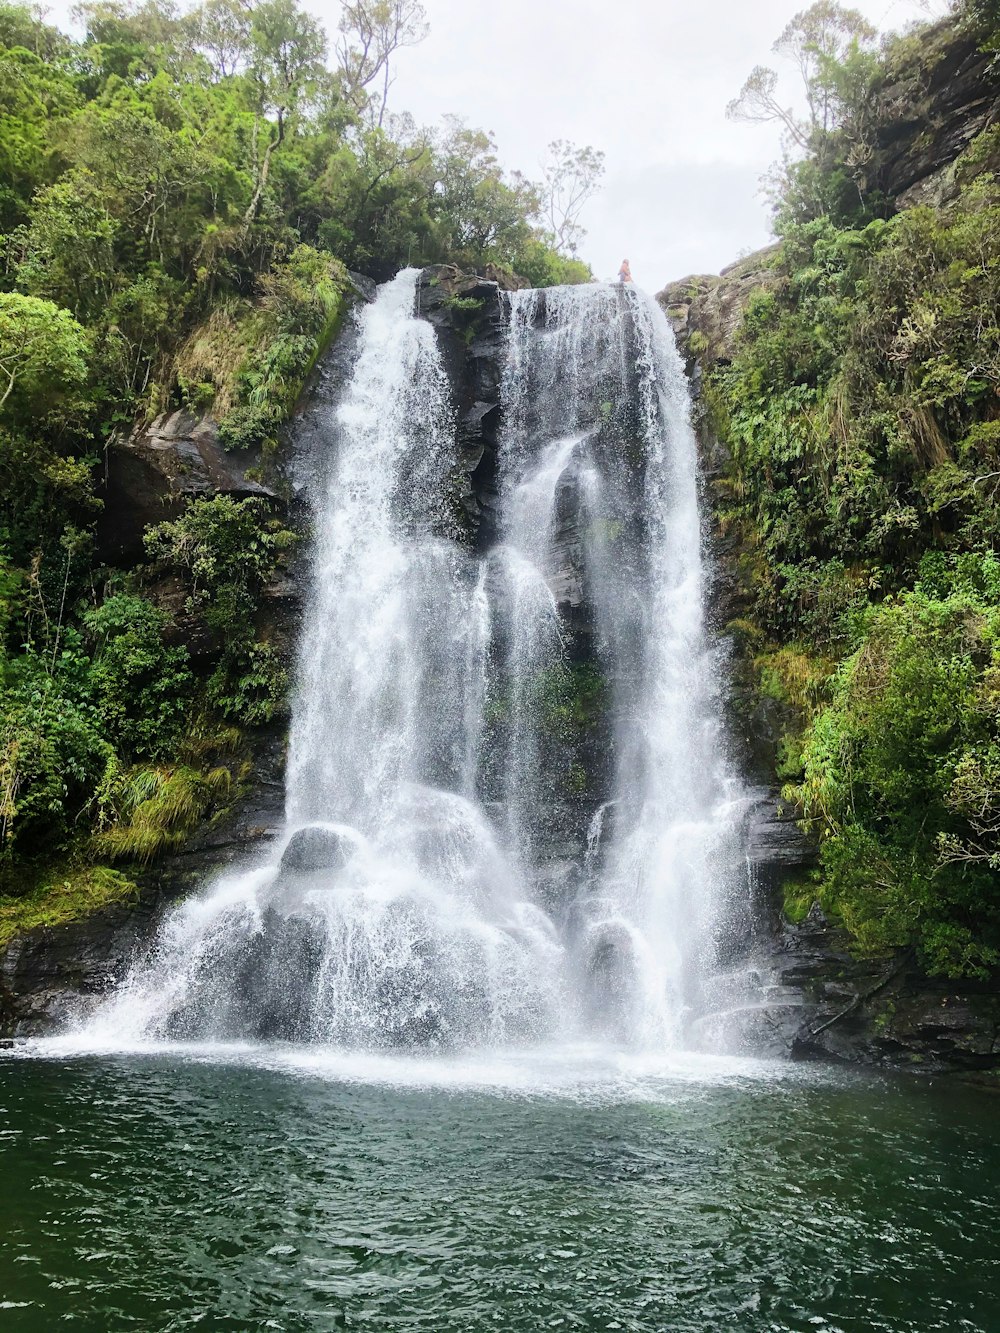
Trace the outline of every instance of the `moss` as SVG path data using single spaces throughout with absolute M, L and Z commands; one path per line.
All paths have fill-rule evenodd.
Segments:
M 790 705 L 808 716 L 824 699 L 834 666 L 829 659 L 799 644 L 791 644 L 761 654 L 754 660 L 759 674 L 760 692 L 763 696 Z
M 729 427 L 729 406 L 722 384 L 721 374 L 712 373 L 703 380 L 698 403 L 701 420 L 709 434 L 723 440 L 728 439 Z M 739 485 L 733 486 L 734 478 L 725 479 L 730 488 L 740 490 Z
M 483 309 L 485 304 L 483 299 L 474 297 L 464 297 L 457 295 L 446 296 L 444 303 L 448 309 L 457 312 L 464 312 L 468 313 L 477 312 Z
M 872 1026 L 876 1033 L 883 1034 L 888 1030 L 896 1014 L 896 1006 L 893 1000 L 889 999 L 882 1004 L 872 1020 Z
M 623 533 L 623 524 L 621 520 L 601 518 L 591 523 L 588 528 L 588 533 L 596 540 L 610 546 L 619 541 Z
M 783 890 L 783 912 L 788 921 L 794 924 L 800 924 L 807 916 L 817 899 L 816 884 L 810 879 L 797 879 L 787 883 Z
M 343 293 L 341 291 L 329 311 L 327 318 L 316 339 L 316 348 L 310 359 L 301 382 L 290 389 L 286 405 L 289 416 L 294 409 L 310 376 L 315 368 L 320 358 L 337 339 L 342 328 L 348 305 Z
M 740 645 L 745 647 L 760 646 L 764 639 L 764 634 L 760 626 L 745 618 L 735 618 L 726 623 L 724 632 L 735 639 Z
M 710 341 L 706 334 L 699 330 L 695 330 L 689 335 L 688 342 L 688 346 L 692 354 L 697 356 L 703 354 L 709 349 Z
M 598 669 L 588 662 L 568 667 L 559 667 L 539 673 L 534 683 L 534 691 L 540 707 L 542 726 L 551 736 L 566 739 L 577 737 L 596 725 L 606 706 L 607 682 Z
M 476 335 L 477 329 L 476 317 L 485 307 L 485 301 L 481 298 L 450 295 L 444 299 L 444 306 L 455 315 L 454 327 L 466 346 L 470 346 Z
M 34 929 L 59 926 L 83 919 L 113 904 L 134 902 L 139 892 L 138 886 L 123 874 L 106 866 L 79 866 L 65 864 L 55 868 L 48 868 L 26 894 L 18 896 L 0 896 L 0 948 L 12 939 Z

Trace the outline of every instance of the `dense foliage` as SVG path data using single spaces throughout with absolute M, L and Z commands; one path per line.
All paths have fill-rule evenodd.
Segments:
M 822 865 L 814 891 L 870 951 L 912 946 L 932 972 L 984 974 L 1000 962 L 1000 657 L 1000 570 L 994 554 L 1000 535 L 1000 134 L 988 128 L 958 160 L 946 203 L 903 208 L 866 189 L 867 157 L 857 151 L 861 125 L 872 143 L 886 126 L 875 114 L 878 88 L 904 71 L 899 87 L 921 90 L 948 44 L 910 35 L 874 54 L 854 23 L 849 43 L 813 64 L 815 103 L 835 107 L 826 123 L 810 125 L 802 159 L 785 164 L 777 214 L 781 242 L 772 280 L 749 299 L 732 362 L 716 369 L 707 392 L 716 427 L 732 449 L 719 516 L 741 539 L 750 607 L 742 632 L 754 646 L 762 689 L 795 708 L 797 719 L 784 736 L 780 763 L 789 796 L 822 839 Z M 996 42 L 978 9 L 960 9 L 943 32 Z M 840 12 L 825 2 L 807 13 L 805 29 Z M 898 90 L 891 114 L 905 123 L 909 111 Z
M 276 505 L 262 499 L 200 498 L 146 531 L 144 563 L 116 571 L 98 542 L 103 452 L 111 438 L 173 407 L 212 412 L 225 448 L 251 450 L 265 468 L 279 428 L 343 315 L 349 268 L 381 280 L 403 265 L 448 262 L 523 274 L 535 284 L 587 280 L 590 270 L 573 257 L 580 199 L 601 172 L 600 156 L 562 143 L 551 189 L 502 172 L 492 137 L 451 118 L 441 130 L 422 131 L 387 107 L 394 50 L 419 41 L 426 29 L 419 0 L 344 3 L 334 52 L 321 26 L 293 0 L 210 0 L 183 13 L 168 0 L 90 0 L 77 11 L 84 35 L 72 39 L 19 5 L 0 4 L 0 878 L 7 893 L 33 892 L 53 856 L 76 866 L 82 901 L 123 893 L 131 881 L 95 871 L 94 857 L 142 862 L 179 841 L 228 791 L 239 770 L 240 731 L 268 722 L 284 707 L 288 666 L 269 624 L 262 591 L 279 575 L 293 541 Z M 566 230 L 564 254 L 548 226 Z

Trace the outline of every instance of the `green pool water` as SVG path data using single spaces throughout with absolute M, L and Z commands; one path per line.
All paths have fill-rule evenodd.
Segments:
M 950 1083 L 922 1084 L 798 1068 L 689 1058 L 664 1065 L 586 1052 L 556 1052 L 456 1064 L 368 1059 L 318 1052 L 174 1051 L 95 1055 L 45 1047 L 0 1061 L 0 1147 L 2 1151 L 0 1326 L 4 1333 L 139 1330 L 359 1330 L 538 1333 L 544 1330 L 869 1331 L 1000 1331 L 1000 1099 Z

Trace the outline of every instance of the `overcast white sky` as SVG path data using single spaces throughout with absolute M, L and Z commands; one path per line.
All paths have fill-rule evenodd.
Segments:
M 637 284 L 652 291 L 692 272 L 712 272 L 768 241 L 768 210 L 759 195 L 759 178 L 780 152 L 775 128 L 726 121 L 725 108 L 755 63 L 771 63 L 770 45 L 792 15 L 810 0 L 557 0 L 424 0 L 431 31 L 423 45 L 400 53 L 393 105 L 430 124 L 449 111 L 495 133 L 504 164 L 538 176 L 547 143 L 559 137 L 606 152 L 606 183 L 582 219 L 589 232 L 581 250 L 600 278 L 612 278 L 627 255 Z M 896 28 L 928 12 L 917 0 L 853 0 L 880 29 Z M 313 0 L 312 8 L 332 27 L 339 9 L 334 0 Z
M 494 131 L 504 166 L 538 177 L 548 142 L 560 138 L 604 150 L 607 167 L 604 187 L 582 218 L 589 232 L 581 251 L 601 279 L 613 278 L 623 257 L 628 256 L 637 284 L 652 291 L 691 273 L 711 273 L 768 241 L 767 209 L 759 194 L 759 178 L 780 152 L 775 128 L 727 122 L 724 110 L 755 63 L 771 63 L 770 45 L 792 15 L 810 0 L 561 0 L 424 0 L 431 31 L 424 44 L 400 53 L 391 109 L 411 112 L 420 125 L 435 125 L 443 114 L 455 113 L 472 126 Z M 943 10 L 943 0 L 852 0 L 882 31 Z M 334 34 L 340 11 L 338 0 L 304 0 Z M 73 0 L 53 0 L 49 21 L 64 22 Z

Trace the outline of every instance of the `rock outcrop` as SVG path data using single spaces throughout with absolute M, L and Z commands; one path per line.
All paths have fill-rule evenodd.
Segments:
M 488 544 L 496 529 L 497 447 L 500 424 L 500 382 L 503 366 L 503 286 L 495 279 L 466 274 L 449 265 L 425 269 L 418 288 L 418 310 L 436 329 L 455 404 L 461 451 L 461 488 L 458 498 L 471 542 L 480 548 Z
M 188 499 L 226 494 L 239 498 L 255 496 L 273 499 L 276 492 L 262 483 L 249 479 L 246 473 L 260 464 L 260 456 L 246 451 L 226 451 L 219 442 L 217 425 L 210 416 L 199 416 L 180 410 L 160 416 L 147 426 L 140 426 L 126 439 L 112 439 L 106 450 L 102 496 L 104 503 L 98 525 L 98 539 L 103 557 L 111 564 L 127 565 L 143 559 L 143 535 L 147 526 L 178 516 Z
M 776 264 L 780 256 L 780 244 L 776 243 L 751 254 L 723 269 L 719 275 L 692 275 L 668 284 L 656 297 L 673 326 L 680 347 L 696 380 L 716 363 L 731 360 L 735 338 L 749 298 L 756 290 L 770 288 L 779 281 Z
M 816 906 L 800 925 L 785 924 L 771 961 L 776 981 L 802 995 L 802 1008 L 784 1032 L 792 1057 L 936 1072 L 958 1071 L 968 1074 L 1000 1069 L 1000 996 L 986 984 L 948 982 L 922 974 L 907 954 L 887 961 L 858 958 L 851 948 L 845 931 L 828 922 Z
M 282 873 L 310 874 L 314 872 L 331 871 L 341 868 L 354 847 L 339 831 L 321 826 L 307 826 L 298 830 L 291 838 L 282 855 L 279 868 Z
M 957 29 L 954 20 L 945 20 L 921 32 L 919 46 L 876 91 L 870 117 L 878 127 L 864 175 L 865 191 L 881 193 L 902 208 L 920 204 L 940 206 L 955 197 L 960 185 L 971 179 L 971 172 L 963 177 L 955 164 L 975 138 L 997 123 L 1000 106 L 1000 63 L 993 52 L 981 49 L 977 36 Z M 981 163 L 973 170 L 996 169 L 996 160 Z

